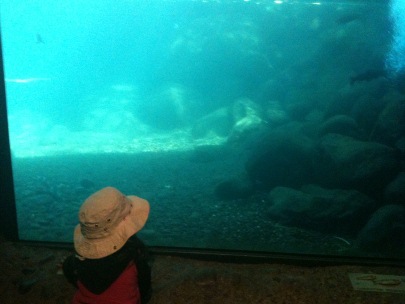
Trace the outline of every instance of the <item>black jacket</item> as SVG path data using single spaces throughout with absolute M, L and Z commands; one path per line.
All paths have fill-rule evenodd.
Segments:
M 134 261 L 138 272 L 138 281 L 141 297 L 141 303 L 147 303 L 151 296 L 151 271 L 150 260 L 147 248 L 140 239 L 133 235 L 120 250 L 106 257 L 98 259 L 88 259 L 80 260 L 76 254 L 68 257 L 63 263 L 63 271 L 68 281 L 72 284 L 77 287 L 78 280 L 90 291 L 95 294 L 100 294 L 106 290 L 120 275 L 131 261 Z

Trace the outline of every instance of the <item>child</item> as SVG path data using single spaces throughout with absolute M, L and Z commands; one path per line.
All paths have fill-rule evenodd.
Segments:
M 135 235 L 144 226 L 149 214 L 149 203 L 144 199 L 134 196 L 126 196 L 113 187 L 106 187 L 88 197 L 80 208 L 79 215 L 80 224 L 74 229 L 74 245 L 76 254 L 68 257 L 63 263 L 63 270 L 68 281 L 78 288 L 72 300 L 72 304 L 90 303 L 101 304 L 113 303 L 128 304 L 145 304 L 151 297 L 151 269 L 149 265 L 146 247 Z

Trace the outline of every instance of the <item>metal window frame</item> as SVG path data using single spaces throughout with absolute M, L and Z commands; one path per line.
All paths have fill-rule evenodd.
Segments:
M 8 240 L 18 240 L 17 216 L 15 202 L 14 183 L 12 169 L 11 154 L 8 127 L 7 105 L 6 100 L 5 81 L 2 48 L 1 32 L 0 35 L 0 72 L 1 76 L 0 87 L 0 211 L 0 231 Z

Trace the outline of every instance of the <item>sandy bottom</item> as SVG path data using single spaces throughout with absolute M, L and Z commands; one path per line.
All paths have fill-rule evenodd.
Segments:
M 353 290 L 349 277 L 349 273 L 364 273 L 404 275 L 405 268 L 394 267 L 346 266 L 320 267 L 303 267 L 279 264 L 240 264 L 203 261 L 170 256 L 154 255 L 152 276 L 154 293 L 150 304 L 191 303 L 298 303 L 319 304 L 328 303 L 356 304 L 363 303 L 371 304 L 393 303 L 397 304 L 405 303 L 405 294 L 357 291 Z M 69 303 L 75 291 L 73 287 L 67 283 L 63 275 L 58 274 L 60 262 L 66 255 L 71 254 L 70 250 L 30 246 L 19 243 L 10 242 L 0 239 L 0 251 L 1 255 L 0 264 L 1 273 L 0 278 L 0 304 L 19 303 L 42 304 L 51 303 L 58 304 Z
M 20 240 L 72 243 L 72 232 L 78 222 L 77 213 L 82 203 L 89 195 L 105 186 L 114 186 L 127 194 L 135 194 L 148 200 L 151 206 L 150 216 L 145 226 L 138 235 L 150 246 L 184 247 L 189 248 L 297 253 L 302 254 L 319 254 L 349 256 L 369 256 L 374 253 L 363 252 L 356 248 L 355 239 L 342 233 L 330 234 L 322 232 L 322 227 L 317 231 L 309 231 L 299 227 L 287 227 L 270 218 L 268 210 L 270 206 L 266 193 L 257 193 L 250 198 L 221 201 L 215 194 L 216 185 L 241 174 L 245 170 L 243 156 L 224 148 L 208 148 L 185 152 L 96 155 L 78 155 L 14 159 L 13 163 L 19 233 Z M 403 254 L 391 252 L 383 252 L 383 256 L 400 258 Z

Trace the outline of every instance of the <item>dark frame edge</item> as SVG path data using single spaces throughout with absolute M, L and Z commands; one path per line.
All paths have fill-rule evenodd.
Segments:
M 389 267 L 398 267 L 405 268 L 405 260 L 401 259 L 357 256 L 337 256 L 294 253 L 280 253 L 245 251 L 190 248 L 174 247 L 148 246 L 152 256 L 170 256 L 205 261 L 211 261 L 224 263 L 247 264 L 281 264 L 292 265 L 302 267 L 316 267 L 339 266 L 347 265 L 358 266 Z M 73 252 L 74 248 L 72 243 L 54 242 L 24 241 L 20 241 L 19 243 L 30 246 L 37 247 L 45 247 L 49 248 L 70 250 Z
M 226 250 L 196 249 L 185 248 L 157 247 L 151 246 L 151 252 L 156 255 L 176 256 L 201 260 L 212 261 L 247 264 L 270 263 L 274 263 L 292 265 L 304 267 L 317 267 L 347 265 L 370 266 L 405 267 L 405 260 L 399 259 L 368 257 L 319 255 L 313 254 L 291 253 L 265 252 L 244 251 Z
M 19 240 L 18 232 L 16 208 L 15 204 L 14 181 L 12 172 L 11 153 L 8 126 L 7 106 L 6 99 L 5 80 L 2 45 L 1 28 L 0 30 L 0 72 L 1 76 L 0 87 L 0 169 L 0 210 L 1 208 L 0 217 L 0 230 L 6 239 L 13 240 Z

